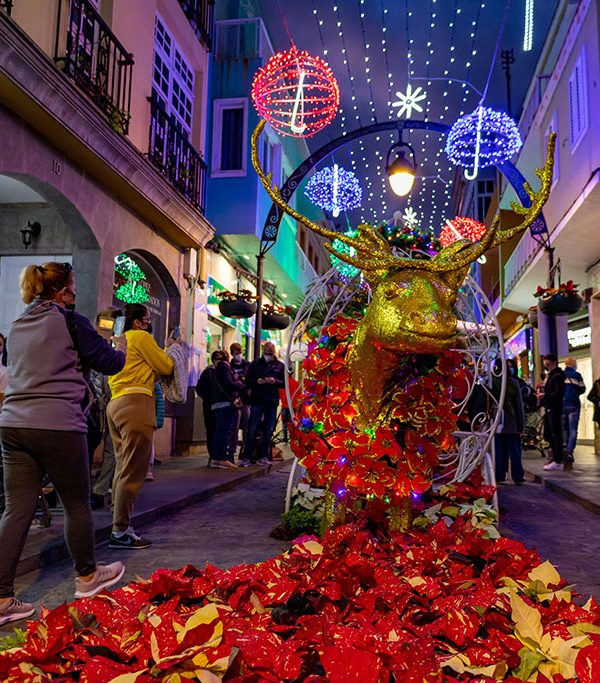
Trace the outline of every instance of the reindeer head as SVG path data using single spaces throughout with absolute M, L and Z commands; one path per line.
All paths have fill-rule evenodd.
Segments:
M 257 141 L 266 122 L 260 121 L 252 135 L 252 157 L 253 165 L 265 189 L 274 203 L 290 216 L 314 232 L 332 241 L 336 239 L 354 249 L 354 255 L 338 252 L 328 243 L 325 247 L 338 258 L 360 269 L 372 288 L 372 300 L 363 319 L 357 329 L 351 363 L 353 382 L 362 399 L 369 403 L 368 393 L 375 394 L 365 410 L 373 417 L 382 401 L 387 369 L 392 368 L 400 353 L 439 353 L 453 345 L 457 323 L 453 308 L 461 285 L 469 270 L 470 265 L 488 249 L 504 242 L 527 229 L 538 216 L 549 195 L 552 180 L 555 134 L 550 135 L 545 166 L 536 172 L 542 183 L 537 193 L 526 183 L 525 188 L 532 202 L 528 209 L 513 202 L 512 209 L 525 217 L 518 226 L 501 231 L 498 216 L 480 241 L 474 244 L 466 240 L 460 240 L 445 248 L 430 260 L 418 260 L 394 255 L 387 241 L 373 228 L 367 225 L 359 225 L 357 237 L 351 237 L 326 229 L 297 212 L 282 199 L 279 189 L 271 185 L 271 176 L 264 173 L 258 158 Z M 377 367 L 373 359 L 383 354 L 383 366 Z M 359 361 L 361 353 L 369 367 L 361 368 Z

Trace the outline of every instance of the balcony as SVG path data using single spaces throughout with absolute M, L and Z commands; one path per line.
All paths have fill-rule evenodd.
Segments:
M 542 247 L 541 243 L 534 238 L 528 230 L 522 237 L 517 246 L 504 265 L 504 297 L 506 298 L 514 288 L 527 268 L 532 262 Z
M 64 30 L 61 15 L 62 2 L 58 4 L 55 51 L 54 59 L 56 63 L 62 66 L 63 72 L 71 78 L 95 103 L 108 117 L 110 125 L 116 132 L 127 134 L 129 126 L 132 79 L 134 61 L 132 56 L 117 39 L 89 0 L 71 0 L 69 17 L 66 30 L 65 53 L 60 55 L 60 37 Z
M 0 9 L 4 10 L 9 16 L 11 15 L 13 3 L 13 0 L 0 0 Z
M 205 194 L 207 166 L 201 156 L 194 148 L 177 126 L 175 122 L 164 110 L 158 99 L 153 95 L 151 99 L 151 115 L 148 158 L 168 179 L 171 184 L 189 201 L 204 214 L 205 207 Z
M 198 38 L 210 52 L 212 48 L 214 29 L 214 20 L 213 22 L 215 0 L 178 0 L 183 11 L 194 30 Z

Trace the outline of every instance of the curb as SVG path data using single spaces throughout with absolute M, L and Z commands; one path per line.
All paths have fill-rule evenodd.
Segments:
M 266 476 L 272 472 L 278 472 L 292 461 L 284 458 L 280 461 L 275 461 L 271 467 L 258 469 L 253 471 L 246 471 L 231 479 L 221 482 L 192 494 L 186 495 L 138 513 L 134 513 L 132 520 L 133 526 L 145 526 L 157 520 L 165 515 L 173 513 L 206 500 L 216 495 L 230 491 L 247 482 L 260 477 Z M 16 576 L 21 576 L 69 557 L 63 533 L 49 539 L 39 551 L 35 551 L 28 555 L 22 555 L 17 567 Z M 95 520 L 95 548 L 107 544 L 112 526 L 111 522 Z
M 548 489 L 577 504 L 583 508 L 595 514 L 600 515 L 600 504 L 585 498 L 554 480 L 544 477 L 544 476 L 530 471 L 525 468 L 526 474 L 535 482 L 541 484 Z

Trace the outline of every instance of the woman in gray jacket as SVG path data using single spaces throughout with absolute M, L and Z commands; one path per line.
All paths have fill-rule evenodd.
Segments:
M 31 616 L 34 606 L 14 597 L 14 576 L 32 519 L 44 474 L 48 474 L 60 497 L 65 511 L 65 539 L 77 570 L 75 597 L 88 597 L 117 582 L 123 574 L 124 566 L 120 561 L 104 566 L 95 565 L 94 530 L 89 501 L 90 486 L 86 436 L 85 407 L 89 392 L 83 369 L 91 369 L 110 375 L 120 371 L 125 363 L 125 341 L 115 338 L 116 350 L 100 336 L 88 320 L 74 311 L 76 288 L 71 264 L 50 262 L 40 266 L 28 266 L 22 271 L 20 283 L 22 300 L 28 305 L 24 312 L 12 325 L 9 333 L 8 386 L 0 420 L 0 436 L 4 471 L 6 506 L 0 525 L 0 624 Z

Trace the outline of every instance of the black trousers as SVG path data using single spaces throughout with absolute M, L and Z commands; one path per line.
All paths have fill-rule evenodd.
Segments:
M 19 559 L 23 549 L 34 513 L 44 474 L 48 474 L 60 497 L 65 511 L 64 533 L 67 546 L 74 562 L 77 573 L 84 576 L 95 571 L 94 526 L 89 501 L 90 485 L 86 434 L 77 432 L 28 429 L 4 427 L 0 429 L 4 475 L 6 506 L 0 522 L 0 598 L 14 596 L 14 579 Z
M 544 419 L 544 437 L 548 442 L 552 452 L 553 462 L 562 463 L 563 457 L 563 426 L 562 411 L 545 408 Z

